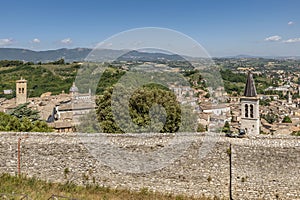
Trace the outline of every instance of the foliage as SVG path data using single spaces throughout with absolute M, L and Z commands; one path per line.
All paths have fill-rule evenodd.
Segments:
M 227 93 L 231 94 L 235 92 L 239 93 L 240 95 L 243 91 L 245 86 L 246 80 L 246 74 L 240 73 L 233 73 L 232 70 L 228 69 L 224 69 L 220 71 L 220 73 L 224 82 L 224 87 Z M 266 88 L 272 85 L 272 79 L 268 77 L 265 75 L 256 75 L 253 77 L 256 85 L 256 89 L 258 94 L 262 94 Z
M 159 132 L 174 132 L 178 131 L 181 125 L 181 111 L 179 103 L 176 100 L 176 96 L 171 92 L 164 89 L 153 87 L 153 84 L 150 88 L 146 86 L 142 88 L 137 90 L 131 97 L 129 103 L 129 110 L 130 118 L 123 112 L 119 112 L 117 118 L 119 119 L 118 124 L 120 124 L 128 130 L 133 130 L 134 127 L 129 127 L 131 123 L 127 123 L 129 119 L 131 121 L 136 125 L 141 128 L 142 132 L 150 129 L 155 130 Z M 100 125 L 104 132 L 113 133 L 120 133 L 124 132 L 117 124 L 113 115 L 111 106 L 112 94 L 113 88 L 109 88 L 98 98 L 97 103 L 98 106 L 97 113 L 100 123 Z M 117 97 L 119 98 L 114 100 L 119 103 L 120 108 L 116 108 L 116 110 L 120 110 L 124 108 L 128 102 L 124 102 L 123 97 Z M 166 113 L 166 119 L 160 118 L 164 116 L 160 112 L 159 107 L 154 105 L 161 105 L 164 109 Z M 182 126 L 186 126 L 183 123 Z
M 120 78 L 125 74 L 125 71 L 120 69 L 116 69 L 111 66 L 107 68 L 102 74 L 97 87 L 96 94 L 101 95 L 102 95 L 107 88 L 112 87 L 113 87 L 113 85 L 117 83 Z
M 78 64 L 66 65 L 55 65 L 51 64 L 45 65 L 35 65 L 28 63 L 22 65 L 7 67 L 3 67 L 0 65 L 1 76 L 0 77 L 0 91 L 11 89 L 14 93 L 11 95 L 6 95 L 0 92 L 0 97 L 11 98 L 15 97 L 15 81 L 20 79 L 22 77 L 28 81 L 27 89 L 28 93 L 28 97 L 35 97 L 39 96 L 43 93 L 48 92 L 52 92 L 52 94 L 58 94 L 63 91 L 61 90 L 68 91 L 72 84 L 75 78 L 78 68 Z
M 269 114 L 263 114 L 262 113 L 261 118 L 265 119 L 268 123 L 272 124 L 277 121 L 278 121 L 278 116 L 277 115 L 272 113 L 267 113 Z
M 270 101 L 270 99 L 266 99 L 265 101 L 265 99 L 261 99 L 259 102 L 260 105 L 265 106 L 270 106 L 271 99 Z
M 191 86 L 195 88 L 200 88 L 202 85 L 202 88 L 205 84 L 205 82 L 199 70 L 187 70 L 183 72 L 184 77 L 186 77 L 187 78 Z
M 300 131 L 294 131 L 290 134 L 293 136 L 300 136 Z
M 284 116 L 284 119 L 283 117 L 282 123 L 292 123 L 292 121 L 289 116 Z
M 203 124 L 199 123 L 197 128 L 197 132 L 203 132 L 207 131 L 207 129 Z
M 224 82 L 224 87 L 227 93 L 231 94 L 231 93 L 235 92 L 239 94 L 243 91 L 245 82 L 246 82 L 246 76 L 245 74 L 241 74 L 233 73 L 231 70 L 227 69 L 225 70 L 221 70 L 220 73 L 222 78 Z M 238 83 L 240 84 L 237 84 Z
M 80 116 L 79 122 L 80 120 L 80 125 L 76 126 L 76 131 L 86 133 L 94 133 L 101 132 L 101 130 L 99 122 L 97 118 L 96 112 L 94 110 L 92 111 L 91 111 L 85 115 L 81 117 Z
M 222 132 L 226 133 L 230 133 L 230 125 L 228 121 L 226 121 L 222 129 Z
M 20 119 L 14 116 L 0 112 L 0 131 L 4 131 L 25 132 L 50 132 L 54 130 L 48 126 L 46 122 L 37 120 L 36 121 L 32 121 L 28 118 L 25 116 L 24 116 Z
M 29 101 L 28 103 L 21 104 L 19 105 L 15 108 L 8 112 L 11 116 L 14 116 L 20 120 L 21 120 L 25 117 L 29 119 L 31 121 L 35 121 L 39 119 L 39 111 L 33 110 L 27 107 L 29 105 Z
M 24 62 L 23 61 L 13 60 L 1 60 L 0 63 L 0 67 L 4 67 L 17 66 L 24 65 Z
M 115 122 L 112 111 L 111 106 L 111 101 L 113 89 L 111 86 L 110 88 L 105 91 L 104 91 L 103 95 L 100 95 L 97 100 L 96 102 L 97 106 L 97 112 L 96 112 L 100 123 L 101 129 L 102 127 L 103 132 L 108 133 L 123 133 L 123 132 Z
M 62 58 L 56 61 L 48 63 L 50 64 L 57 65 L 64 65 L 65 64 L 65 60 Z
M 246 83 L 246 76 L 245 74 L 233 73 L 232 70 L 227 69 L 225 70 L 221 70 L 220 72 L 223 79 L 224 80 L 231 82 L 239 82 Z
M 181 116 L 187 116 L 190 118 L 197 119 L 191 113 L 187 113 L 188 108 L 181 108 L 173 92 L 172 92 L 165 86 L 153 83 L 146 84 L 143 87 L 136 90 L 131 94 L 128 93 L 130 87 L 134 87 L 136 81 L 140 81 L 137 79 L 143 79 L 143 75 L 128 79 L 125 84 L 132 85 L 126 88 L 120 83 L 118 83 L 121 78 L 126 72 L 123 70 L 110 66 L 108 66 L 102 74 L 97 89 L 96 93 L 100 94 L 97 100 L 97 115 L 102 131 L 109 133 L 121 133 L 125 132 L 121 128 L 135 131 L 139 128 L 139 132 L 146 132 L 150 131 L 161 132 L 175 132 L 183 129 L 192 131 L 193 128 L 190 127 L 190 120 L 185 117 L 186 121 L 181 121 Z M 115 109 L 122 112 L 114 113 L 113 115 L 112 105 L 112 96 L 115 86 L 123 93 L 113 99 L 117 107 Z M 169 79 L 177 79 L 179 78 L 171 74 L 170 73 Z M 128 108 L 129 112 L 120 110 Z M 123 98 L 129 94 L 130 98 Z M 160 76 L 160 74 L 155 74 L 155 75 Z

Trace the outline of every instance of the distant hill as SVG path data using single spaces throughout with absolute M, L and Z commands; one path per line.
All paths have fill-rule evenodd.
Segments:
M 34 51 L 26 49 L 8 48 L 0 48 L 0 60 L 20 60 L 30 62 L 46 62 L 58 60 L 62 58 L 64 58 L 66 62 L 78 61 L 82 61 L 91 51 L 91 49 L 85 48 L 65 49 L 66 48 L 54 50 L 40 51 Z
M 127 53 L 126 53 L 117 59 L 119 61 L 150 61 L 148 62 L 155 61 L 184 61 L 186 60 L 182 57 L 178 55 L 174 54 L 156 53 L 152 53 L 135 51 L 131 51 Z
M 0 60 L 19 60 L 29 62 L 49 62 L 61 59 L 62 57 L 66 62 L 83 61 L 90 53 L 89 60 L 96 61 L 103 61 L 112 60 L 116 58 L 119 61 L 178 61 L 182 61 L 184 60 L 181 56 L 173 54 L 158 53 L 144 52 L 124 50 L 120 50 L 100 49 L 94 51 L 90 54 L 93 49 L 85 48 L 66 49 L 66 48 L 54 50 L 38 51 L 34 51 L 26 49 L 10 48 L 0 48 Z

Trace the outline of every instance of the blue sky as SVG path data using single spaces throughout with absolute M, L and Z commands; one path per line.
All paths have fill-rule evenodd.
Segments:
M 243 54 L 268 56 L 300 55 L 300 1 L 296 0 L 254 0 L 248 1 L 198 0 L 129 0 L 89 1 L 53 0 L 49 1 L 33 0 L 22 1 L 8 0 L 0 2 L 1 7 L 0 18 L 0 47 L 9 47 L 26 48 L 36 50 L 42 50 L 62 48 L 91 47 L 113 35 L 132 28 L 149 27 L 162 27 L 176 30 L 189 36 L 197 41 L 213 56 L 223 56 Z

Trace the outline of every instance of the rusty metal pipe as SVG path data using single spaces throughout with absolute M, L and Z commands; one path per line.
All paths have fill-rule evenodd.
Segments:
M 22 138 L 20 136 L 18 139 L 18 174 L 20 177 L 21 173 L 21 142 Z

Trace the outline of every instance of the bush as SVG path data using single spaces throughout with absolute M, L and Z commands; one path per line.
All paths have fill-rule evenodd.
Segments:
M 226 121 L 222 129 L 222 132 L 226 133 L 230 133 L 230 125 L 228 121 Z
M 203 124 L 199 123 L 197 128 L 197 132 L 203 132 L 207 131 L 206 128 Z
M 293 136 L 300 136 L 300 131 L 294 131 L 290 134 Z
M 289 116 L 285 116 L 282 121 L 282 123 L 292 123 L 292 121 Z

